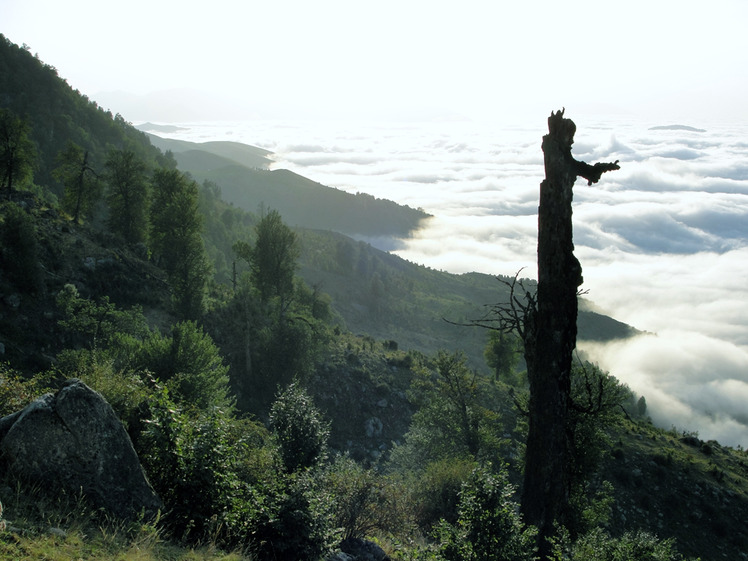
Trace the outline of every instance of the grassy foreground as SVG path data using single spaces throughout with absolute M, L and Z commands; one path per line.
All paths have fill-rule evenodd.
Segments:
M 155 523 L 137 522 L 125 522 L 108 518 L 99 512 L 90 510 L 80 497 L 61 497 L 56 501 L 51 501 L 37 491 L 21 494 L 19 485 L 14 489 L 3 481 L 0 485 L 0 498 L 3 502 L 2 517 L 5 523 L 5 529 L 0 531 L 0 559 L 11 561 L 220 561 L 242 561 L 249 558 L 239 553 L 226 553 L 218 550 L 209 543 L 197 548 L 180 546 L 162 536 Z

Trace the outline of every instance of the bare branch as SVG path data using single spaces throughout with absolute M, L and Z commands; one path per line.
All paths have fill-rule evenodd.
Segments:
M 460 326 L 479 327 L 505 333 L 517 333 L 524 342 L 528 322 L 530 315 L 535 313 L 536 307 L 536 291 L 528 289 L 519 277 L 524 268 L 520 268 L 511 280 L 506 280 L 500 277 L 495 278 L 509 288 L 509 297 L 507 301 L 485 306 L 487 310 L 483 317 L 465 322 L 455 322 L 444 318 L 448 323 Z

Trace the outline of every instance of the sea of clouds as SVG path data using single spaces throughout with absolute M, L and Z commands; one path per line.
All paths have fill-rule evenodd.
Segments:
M 651 128 L 674 123 L 598 117 L 578 119 L 574 156 L 589 163 L 620 160 L 621 170 L 604 175 L 599 183 L 589 187 L 583 179 L 575 185 L 574 218 L 576 254 L 582 265 L 587 295 L 602 311 L 647 333 L 631 340 L 607 345 L 579 345 L 588 355 L 646 399 L 653 422 L 734 446 L 748 446 L 748 157 L 748 126 L 697 123 L 701 130 Z M 543 176 L 542 136 L 547 132 L 544 118 L 535 123 L 511 126 L 460 122 L 446 123 L 254 122 L 185 124 L 183 130 L 167 136 L 195 141 L 233 140 L 265 148 L 275 153 L 275 168 L 287 168 L 323 184 L 353 192 L 365 192 L 425 210 L 434 216 L 410 239 L 390 242 L 386 248 L 409 260 L 454 273 L 473 271 L 512 275 L 525 266 L 522 275 L 535 278 L 538 192 Z

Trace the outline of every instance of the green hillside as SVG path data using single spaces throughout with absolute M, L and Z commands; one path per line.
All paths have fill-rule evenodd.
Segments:
M 278 210 L 290 226 L 330 230 L 360 237 L 406 237 L 419 226 L 419 222 L 429 216 L 425 212 L 362 193 L 352 194 L 317 183 L 288 170 L 268 170 L 268 151 L 234 142 L 217 142 L 195 143 L 164 139 L 151 135 L 154 146 L 173 152 L 180 170 L 187 172 L 200 182 L 208 181 L 220 185 L 223 200 L 254 213 L 261 207 Z
M 271 152 L 263 149 L 236 142 L 222 141 L 213 141 L 198 143 L 162 138 L 154 134 L 148 134 L 151 143 L 164 152 L 168 150 L 173 152 L 181 164 L 190 166 L 199 165 L 198 163 L 192 163 L 198 152 L 210 154 L 222 158 L 207 169 L 222 167 L 230 163 L 239 164 L 249 168 L 257 168 L 266 169 L 271 162 L 270 156 Z
M 29 121 L 32 139 L 39 153 L 34 176 L 35 182 L 57 195 L 61 194 L 62 187 L 52 174 L 55 164 L 55 158 L 68 142 L 74 142 L 92 153 L 92 162 L 101 164 L 109 148 L 128 146 L 150 163 L 162 158 L 162 154 L 151 146 L 145 134 L 133 128 L 119 115 L 99 106 L 69 86 L 65 80 L 58 76 L 56 69 L 38 60 L 27 50 L 12 43 L 0 34 L 0 108 L 7 109 Z
M 473 367 L 486 370 L 483 354 L 488 335 L 485 329 L 454 325 L 484 318 L 490 306 L 508 300 L 508 278 L 498 278 L 482 273 L 452 274 L 415 264 L 361 242 L 327 231 L 301 230 L 300 234 L 303 248 L 300 273 L 306 282 L 330 295 L 333 307 L 345 321 L 346 327 L 355 333 L 368 334 L 378 339 L 397 341 L 402 348 L 434 353 L 439 349 L 462 350 L 467 354 Z M 606 341 L 629 337 L 637 333 L 636 329 L 607 316 L 594 312 L 582 301 L 578 320 L 579 340 Z M 534 282 L 526 281 L 526 286 L 533 291 Z

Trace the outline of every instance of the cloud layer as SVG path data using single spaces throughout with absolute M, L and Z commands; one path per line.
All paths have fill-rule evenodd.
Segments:
M 575 242 L 590 299 L 614 317 L 655 335 L 608 347 L 588 346 L 584 349 L 605 368 L 646 397 L 654 420 L 663 426 L 699 431 L 702 438 L 713 438 L 730 445 L 748 446 L 748 233 L 748 129 L 734 125 L 697 125 L 703 132 L 684 130 L 651 130 L 652 126 L 671 123 L 608 119 L 604 121 L 578 118 L 574 156 L 587 162 L 620 160 L 621 168 L 590 187 L 580 180 L 575 188 L 574 214 Z M 456 273 L 472 271 L 512 275 L 523 266 L 528 276 L 535 276 L 538 188 L 543 177 L 542 142 L 545 120 L 532 127 L 483 127 L 474 123 L 367 125 L 344 123 L 280 123 L 258 122 L 230 126 L 194 126 L 180 137 L 192 140 L 232 139 L 260 146 L 276 153 L 276 167 L 289 168 L 316 181 L 353 192 L 360 191 L 424 209 L 435 216 L 413 238 L 405 241 L 396 253 L 412 261 Z

